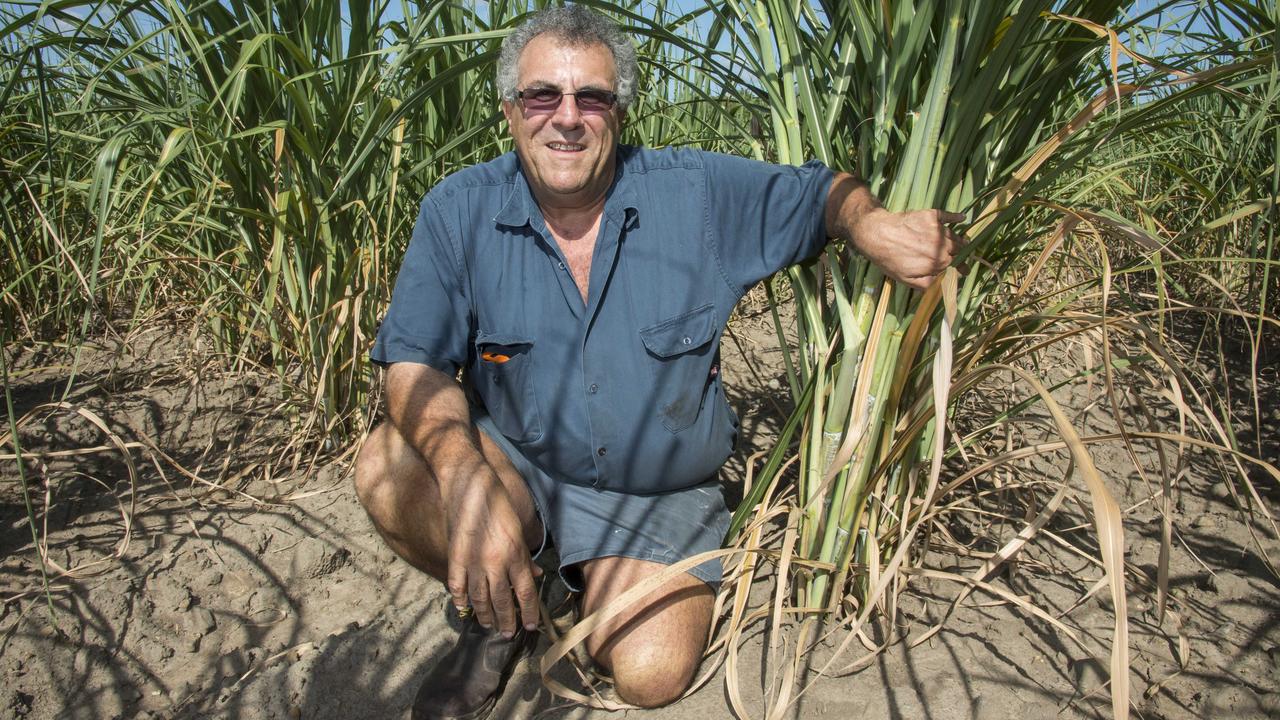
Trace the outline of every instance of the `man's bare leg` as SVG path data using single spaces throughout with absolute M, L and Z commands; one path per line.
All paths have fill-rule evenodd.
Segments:
M 594 658 L 612 672 L 621 698 L 635 705 L 654 707 L 675 701 L 691 683 L 702 656 L 712 619 L 713 595 L 708 585 L 688 574 L 682 574 L 614 618 L 587 639 L 588 650 Z M 372 430 L 357 460 L 355 478 L 357 494 L 379 533 L 393 550 L 411 564 L 442 581 L 446 578 L 448 549 L 447 520 L 439 488 L 421 455 L 409 446 L 389 422 Z M 582 563 L 587 588 L 583 606 L 584 615 L 598 610 L 641 580 L 666 568 L 664 564 L 619 557 L 606 557 Z M 543 530 L 527 487 L 500 449 L 481 431 L 482 450 L 509 492 L 523 526 L 526 543 L 532 548 L 541 542 Z
M 370 433 L 356 462 L 355 483 L 357 494 L 379 533 L 393 550 L 411 564 L 443 582 L 448 580 L 451 520 L 440 484 L 421 454 L 410 445 L 391 422 L 384 422 Z M 494 705 L 500 687 L 528 643 L 518 627 L 515 636 L 483 629 L 482 613 L 477 610 L 473 621 L 463 623 L 456 645 L 428 669 L 413 702 L 409 716 L 414 720 L 455 720 L 484 717 Z M 543 529 L 527 486 L 501 450 L 482 432 L 477 432 L 482 457 L 505 490 L 519 531 L 527 550 L 541 542 Z M 497 492 L 497 485 L 484 486 Z
M 693 681 L 704 651 L 712 620 L 714 595 L 707 584 L 691 575 L 682 573 L 619 614 L 587 638 L 587 649 L 593 658 L 612 672 L 618 694 L 625 702 L 644 707 L 657 707 L 677 700 Z M 602 608 L 631 587 L 667 567 L 659 563 L 621 557 L 604 557 L 582 563 L 586 587 L 583 609 L 584 616 Z
M 413 566 L 443 582 L 447 579 L 448 537 L 448 520 L 440 488 L 422 456 L 407 443 L 392 423 L 383 422 L 371 431 L 356 461 L 355 484 L 358 497 L 379 533 L 394 551 Z M 521 522 L 525 543 L 535 550 L 542 541 L 543 529 L 527 486 L 500 448 L 482 431 L 477 431 L 485 458 L 498 475 L 509 495 Z

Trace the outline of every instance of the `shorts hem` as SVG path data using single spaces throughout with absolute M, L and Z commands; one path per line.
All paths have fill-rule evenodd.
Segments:
M 592 560 L 608 557 L 619 557 L 660 563 L 669 566 L 696 554 L 690 555 L 685 558 L 673 558 L 665 553 L 652 551 L 644 552 L 630 552 L 623 550 L 602 549 L 598 551 L 589 550 L 576 552 L 560 558 L 559 574 L 566 585 L 574 592 L 582 592 L 584 588 L 575 588 L 565 574 L 565 570 L 570 566 Z M 713 559 L 683 571 L 707 584 L 714 594 L 722 583 L 723 567 L 712 577 L 712 571 L 703 567 L 708 562 L 717 562 Z

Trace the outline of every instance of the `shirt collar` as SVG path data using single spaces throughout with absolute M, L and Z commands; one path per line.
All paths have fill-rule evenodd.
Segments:
M 635 147 L 619 145 L 617 151 L 617 159 L 614 182 L 607 194 L 605 213 L 610 220 L 620 224 L 633 222 L 639 211 L 633 180 L 627 169 L 628 160 L 634 153 Z M 532 225 L 533 213 L 537 206 L 529 188 L 527 179 L 516 159 L 516 170 L 509 192 L 503 206 L 494 218 L 496 224 L 516 228 Z
M 505 203 L 494 219 L 497 224 L 515 228 L 523 227 L 530 224 L 530 209 L 534 204 L 527 182 L 517 159 L 516 168 Z

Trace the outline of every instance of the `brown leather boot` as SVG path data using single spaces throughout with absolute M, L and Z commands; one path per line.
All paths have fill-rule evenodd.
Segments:
M 427 674 L 415 698 L 411 713 L 412 720 L 478 720 L 488 716 L 520 657 L 533 645 L 536 635 L 520 628 L 512 639 L 507 640 L 496 630 L 486 630 L 472 617 L 458 623 L 453 607 L 445 604 L 453 627 L 460 629 L 457 644 L 437 662 Z

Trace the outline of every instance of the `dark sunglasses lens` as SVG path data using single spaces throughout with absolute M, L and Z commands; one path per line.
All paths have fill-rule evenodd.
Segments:
M 533 110 L 542 110 L 555 109 L 560 103 L 562 96 L 561 92 L 553 89 L 543 88 L 523 91 L 522 98 L 527 108 Z
M 601 111 L 610 109 L 614 103 L 613 97 L 611 93 L 600 90 L 583 90 L 576 93 L 577 104 L 580 110 L 591 111 Z

